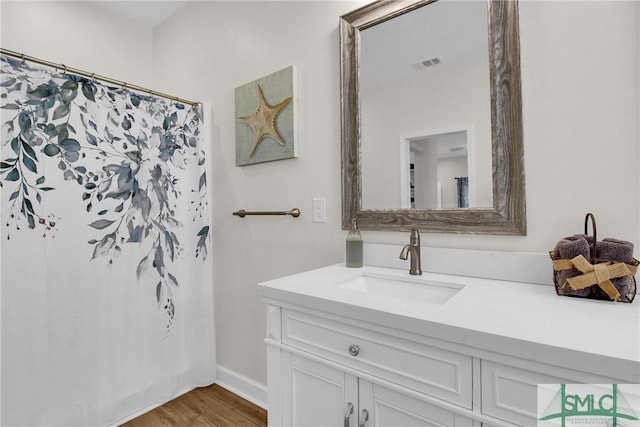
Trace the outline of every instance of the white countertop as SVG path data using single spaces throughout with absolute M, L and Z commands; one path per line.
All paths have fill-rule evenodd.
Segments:
M 640 383 L 640 301 L 629 304 L 557 296 L 552 286 L 432 273 L 425 273 L 421 276 L 410 276 L 407 270 L 380 267 L 346 268 L 343 263 L 261 283 L 259 287 L 266 302 L 290 304 L 309 308 L 426 336 L 475 348 L 619 379 L 627 382 Z M 417 300 L 378 296 L 342 288 L 338 285 L 363 274 L 441 282 L 465 285 L 452 298 L 443 304 L 430 304 Z

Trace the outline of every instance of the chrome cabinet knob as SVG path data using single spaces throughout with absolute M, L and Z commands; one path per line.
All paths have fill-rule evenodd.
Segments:
M 359 352 L 360 352 L 360 348 L 358 345 L 354 344 L 353 344 L 349 346 L 349 352 L 351 356 L 358 356 Z

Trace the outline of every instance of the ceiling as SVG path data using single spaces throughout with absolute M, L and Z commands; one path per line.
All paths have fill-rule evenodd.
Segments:
M 478 61 L 488 61 L 487 12 L 487 1 L 476 1 L 440 0 L 366 29 L 361 32 L 361 88 L 365 89 L 414 78 L 420 75 L 438 70 L 442 71 Z M 432 67 L 422 67 L 422 62 L 439 58 L 439 65 Z
M 179 9 L 185 5 L 188 0 L 137 0 L 133 1 L 117 0 L 87 0 L 92 3 L 117 14 L 126 17 L 147 27 L 152 28 L 156 26 L 165 20 Z

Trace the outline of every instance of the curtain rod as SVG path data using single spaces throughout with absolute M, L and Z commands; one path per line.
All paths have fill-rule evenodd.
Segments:
M 85 71 L 49 61 L 9 50 L 8 49 L 0 48 L 0 53 L 4 55 L 10 56 L 24 61 L 28 61 L 57 69 L 62 69 L 64 73 L 70 73 L 79 75 L 96 80 L 100 80 L 108 83 L 117 85 L 127 89 L 132 89 L 138 91 L 147 93 L 152 96 L 156 96 L 166 98 L 181 103 L 192 105 L 201 104 L 197 101 L 192 101 L 169 95 L 146 88 L 140 86 L 117 80 Z

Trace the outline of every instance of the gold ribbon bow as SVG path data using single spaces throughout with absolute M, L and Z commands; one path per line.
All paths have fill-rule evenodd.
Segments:
M 572 259 L 560 259 L 552 261 L 554 270 L 564 270 L 574 268 L 582 272 L 582 275 L 566 279 L 569 285 L 573 290 L 583 289 L 596 284 L 608 295 L 611 300 L 616 301 L 620 298 L 620 294 L 617 288 L 613 284 L 610 279 L 634 275 L 637 270 L 637 266 L 630 265 L 623 263 L 616 263 L 606 262 L 593 265 L 581 254 Z

